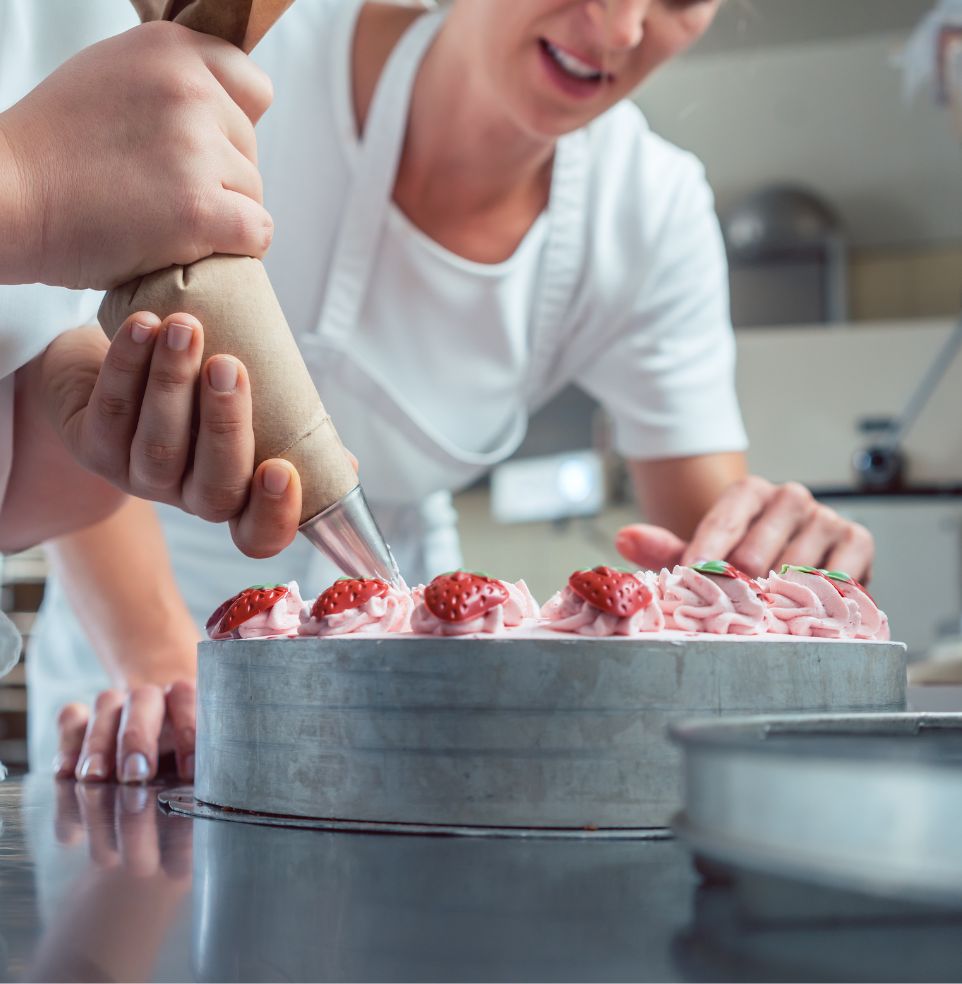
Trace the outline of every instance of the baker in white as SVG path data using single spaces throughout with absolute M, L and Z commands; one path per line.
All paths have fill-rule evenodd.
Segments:
M 722 557 L 755 574 L 787 558 L 866 573 L 873 553 L 869 534 L 814 503 L 805 489 L 745 477 L 744 436 L 733 388 L 733 342 L 728 312 L 724 253 L 709 191 L 698 161 L 652 134 L 637 107 L 623 100 L 641 81 L 707 30 L 720 0 L 456 0 L 439 11 L 351 0 L 301 0 L 254 53 L 275 84 L 275 103 L 259 128 L 260 164 L 277 233 L 266 263 L 291 326 L 346 445 L 358 456 L 366 492 L 410 583 L 460 564 L 451 493 L 515 450 L 530 413 L 570 382 L 597 396 L 614 421 L 616 448 L 628 459 L 644 514 L 657 526 L 634 526 L 621 533 L 617 547 L 638 567 L 663 567 L 701 557 Z M 155 689 L 188 671 L 198 634 L 184 632 L 188 612 L 197 623 L 242 584 L 296 578 L 307 587 L 322 588 L 335 574 L 302 543 L 266 563 L 239 558 L 226 530 L 160 507 L 179 595 L 162 554 L 151 507 L 133 502 L 105 525 L 59 542 L 53 556 L 65 578 L 51 584 L 32 666 L 88 699 L 109 683 L 64 600 L 68 593 L 103 660 L 117 666 L 120 653 L 137 652 L 119 689 L 104 692 L 82 748 L 87 712 L 76 706 L 64 717 L 60 773 L 141 781 L 154 773 L 164 717 Z M 190 475 L 182 461 L 157 478 L 156 499 Z M 170 631 L 145 634 L 141 626 L 160 605 Z M 39 764 L 54 750 L 47 735 L 38 735 L 31 748 Z M 193 378 L 179 388 L 183 407 L 194 399 Z M 129 331 L 113 343 L 131 358 Z M 37 722 L 53 712 L 35 707 Z

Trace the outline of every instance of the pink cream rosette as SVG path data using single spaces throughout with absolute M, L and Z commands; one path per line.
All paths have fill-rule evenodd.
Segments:
M 771 631 L 790 635 L 837 639 L 847 639 L 876 637 L 862 634 L 862 608 L 870 605 L 881 618 L 871 617 L 865 631 L 884 632 L 887 639 L 887 621 L 863 591 L 864 600 L 851 596 L 847 597 L 842 587 L 851 580 L 848 576 L 806 567 L 784 565 L 779 573 L 773 572 L 761 583 L 768 597 Z
M 833 581 L 846 599 L 853 601 L 859 606 L 860 622 L 855 638 L 868 641 L 888 641 L 891 637 L 887 615 L 877 606 L 874 600 L 860 583 L 841 572 L 824 571 Z
M 501 586 L 507 597 L 501 602 L 475 617 L 455 621 L 439 617 L 431 611 L 425 600 L 426 586 L 419 586 L 413 589 L 414 608 L 411 618 L 411 632 L 424 635 L 451 636 L 474 634 L 499 635 L 539 616 L 540 608 L 524 581 L 510 582 L 491 578 Z M 466 572 L 453 572 L 459 575 Z
M 414 604 L 410 592 L 376 579 L 341 579 L 319 597 L 309 611 L 305 609 L 298 631 L 299 635 L 319 637 L 407 632 L 410 628 L 410 619 Z M 342 600 L 324 606 L 324 600 L 336 591 L 341 592 Z M 345 598 L 353 584 L 354 592 Z M 362 587 L 358 593 L 357 584 Z
M 720 561 L 710 561 L 690 567 L 678 565 L 671 572 L 664 568 L 657 579 L 667 628 L 691 632 L 719 634 L 760 635 L 769 631 L 769 620 L 762 586 L 726 562 Z
M 298 582 L 292 581 L 281 587 L 287 589 L 282 597 L 268 609 L 256 614 L 227 632 L 218 631 L 218 626 L 208 622 L 208 633 L 212 639 L 250 639 L 255 638 L 272 639 L 296 636 L 302 613 L 306 606 L 300 594 Z M 247 593 L 241 592 L 233 601 Z
M 604 611 L 581 596 L 573 589 L 570 583 L 554 595 L 542 606 L 541 615 L 545 628 L 555 631 L 571 633 L 591 637 L 631 636 L 649 632 L 660 632 L 665 626 L 665 619 L 658 600 L 657 576 L 651 571 L 639 571 L 631 575 L 643 584 L 647 598 L 639 609 L 630 615 L 622 616 Z

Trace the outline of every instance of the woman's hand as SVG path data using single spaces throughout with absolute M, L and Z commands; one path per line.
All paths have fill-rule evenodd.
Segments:
M 92 711 L 85 705 L 77 703 L 66 704 L 58 716 L 59 748 L 55 767 L 57 779 L 75 778 L 85 782 L 104 782 L 115 778 L 122 783 L 144 783 L 156 778 L 160 756 L 173 752 L 176 758 L 177 777 L 188 782 L 193 779 L 196 717 L 195 708 L 195 686 L 193 680 L 181 680 L 165 687 L 143 684 L 127 692 L 115 689 L 107 690 L 98 695 Z
M 42 380 L 46 413 L 68 450 L 83 467 L 135 497 L 172 504 L 211 522 L 230 521 L 234 543 L 249 557 L 269 557 L 286 547 L 296 535 L 301 509 L 300 479 L 294 467 L 282 459 L 269 459 L 255 469 L 250 382 L 244 365 L 230 355 L 213 355 L 202 366 L 203 330 L 197 319 L 185 314 L 174 314 L 162 321 L 153 314 L 142 312 L 130 316 L 110 344 L 98 328 L 81 329 L 59 336 L 44 354 Z
M 186 264 L 216 252 L 262 257 L 272 238 L 272 221 L 263 206 L 254 125 L 272 101 L 272 87 L 267 75 L 231 43 L 171 24 L 147 24 L 83 49 L 0 117 L 0 264 L 0 283 L 41 283 L 102 289 L 173 264 Z
M 864 582 L 870 579 L 874 552 L 873 537 L 863 526 L 845 519 L 828 507 L 817 502 L 804 486 L 794 482 L 777 486 L 759 477 L 749 476 L 731 484 L 702 518 L 689 542 L 662 528 L 643 524 L 625 527 L 617 534 L 616 547 L 625 558 L 641 567 L 655 569 L 710 559 L 724 559 L 753 577 L 763 576 L 787 563 L 841 570 Z

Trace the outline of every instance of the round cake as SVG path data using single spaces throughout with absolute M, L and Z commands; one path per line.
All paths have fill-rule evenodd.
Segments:
M 228 810 L 369 824 L 518 829 L 644 829 L 665 827 L 680 801 L 678 756 L 665 735 L 672 720 L 742 711 L 773 712 L 897 710 L 905 704 L 905 648 L 888 640 L 887 622 L 861 586 L 835 572 L 793 567 L 756 582 L 722 564 L 653 573 L 602 568 L 574 572 L 556 596 L 539 607 L 525 587 L 471 572 L 452 572 L 412 591 L 367 579 L 343 579 L 306 602 L 295 584 L 256 586 L 225 602 L 212 617 L 199 652 L 196 798 Z

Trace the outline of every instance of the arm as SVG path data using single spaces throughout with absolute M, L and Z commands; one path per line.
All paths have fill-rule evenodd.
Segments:
M 151 504 L 132 497 L 107 520 L 50 542 L 45 548 L 52 568 L 58 575 L 86 636 L 117 687 L 132 688 L 144 683 L 164 685 L 181 678 L 193 679 L 196 671 L 195 650 L 200 634 L 177 587 L 159 520 Z
M 160 754 L 175 751 L 179 776 L 192 779 L 195 725 L 194 684 L 198 631 L 177 588 L 160 524 L 151 504 L 131 498 L 108 520 L 52 542 L 46 547 L 52 567 L 62 579 L 68 597 L 96 653 L 108 671 L 116 688 L 100 694 L 92 710 L 75 703 L 63 708 L 59 719 L 60 749 L 57 774 L 61 779 L 72 775 L 88 781 L 103 781 L 115 774 L 124 781 L 143 782 L 155 776 Z
M 745 456 L 740 451 L 652 461 L 629 461 L 628 467 L 640 512 L 651 523 L 671 531 L 682 539 L 690 539 L 701 520 L 722 494 L 731 484 L 747 474 Z

